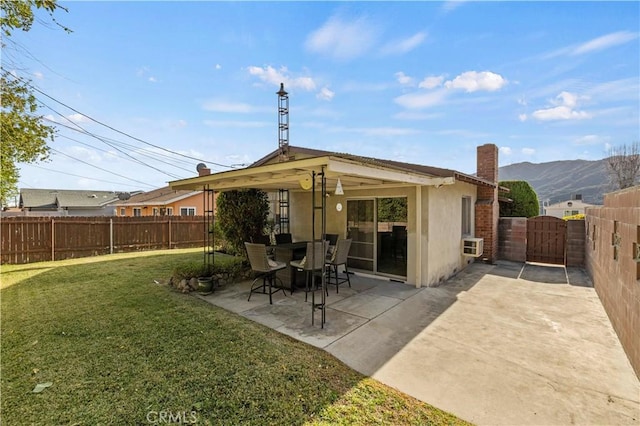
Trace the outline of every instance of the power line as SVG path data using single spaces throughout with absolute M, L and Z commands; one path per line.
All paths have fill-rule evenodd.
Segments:
M 147 183 L 136 180 L 131 178 L 105 169 L 94 165 L 84 161 L 62 152 L 54 148 L 50 147 L 49 149 L 51 150 L 74 160 L 90 166 L 100 170 L 114 175 L 120 177 L 124 178 L 128 180 L 142 184 L 150 187 L 154 187 L 154 186 Z
M 46 171 L 51 172 L 62 174 L 75 177 L 97 181 L 101 182 L 114 184 L 124 186 L 129 186 L 134 187 L 134 185 L 118 182 L 110 181 L 102 179 L 96 179 L 98 178 L 84 176 L 56 170 L 50 169 L 32 164 L 29 164 L 30 167 L 35 167 Z M 27 184 L 27 187 L 35 188 L 35 186 Z M 154 188 L 156 187 L 151 185 L 146 185 Z M 21 178 L 20 180 L 24 183 L 25 183 Z
M 99 140 L 115 149 L 131 159 L 136 162 L 142 165 L 153 169 L 175 179 L 179 179 L 180 177 L 157 168 L 153 166 L 147 164 L 116 147 L 109 143 L 99 138 L 95 135 L 81 126 L 71 120 L 56 110 L 52 108 L 48 105 L 43 103 L 39 98 L 38 101 L 55 113 L 59 115 L 85 132 L 85 134 L 89 135 Z
M 222 164 L 193 157 L 173 151 L 146 141 L 119 130 L 111 126 L 91 117 L 56 99 L 34 86 L 22 78 L 14 75 L 13 77 L 22 81 L 26 85 L 30 87 L 35 91 L 63 106 L 85 117 L 90 120 L 111 130 L 142 143 L 175 155 L 177 155 L 197 161 L 207 162 L 217 166 L 232 169 L 232 166 Z M 7 72 L 4 68 L 0 67 L 3 71 Z

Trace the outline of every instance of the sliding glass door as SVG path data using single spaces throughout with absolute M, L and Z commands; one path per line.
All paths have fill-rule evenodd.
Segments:
M 407 197 L 395 197 L 391 198 L 361 199 L 347 201 L 347 236 L 353 240 L 348 260 L 349 267 L 374 273 L 400 277 L 406 277 L 407 263 Z

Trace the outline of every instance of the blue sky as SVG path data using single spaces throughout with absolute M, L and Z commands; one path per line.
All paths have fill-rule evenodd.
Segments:
M 57 20 L 74 31 L 69 35 L 51 24 L 44 14 L 28 33 L 14 33 L 13 42 L 3 50 L 3 63 L 47 95 L 37 94 L 44 106 L 39 113 L 59 124 L 50 162 L 21 166 L 20 187 L 69 189 L 148 190 L 170 181 L 195 175 L 196 159 L 204 160 L 215 172 L 255 161 L 278 147 L 276 91 L 282 81 L 290 95 L 290 144 L 455 169 L 467 173 L 475 172 L 475 147 L 490 142 L 500 147 L 500 164 L 577 159 L 595 160 L 605 157 L 608 147 L 640 140 L 640 5 L 636 2 L 139 2 L 65 2 L 68 12 L 56 13 Z M 88 116 L 139 140 L 132 138 L 89 120 Z

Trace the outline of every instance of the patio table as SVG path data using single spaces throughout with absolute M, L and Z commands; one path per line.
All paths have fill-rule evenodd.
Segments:
M 275 256 L 275 260 L 289 264 L 291 260 L 300 260 L 305 257 L 307 244 L 306 240 L 301 242 L 296 242 L 276 245 L 274 249 Z M 290 266 L 277 272 L 277 276 L 289 290 L 293 291 L 296 284 L 295 282 L 304 283 L 304 272 L 298 272 L 296 268 Z M 298 279 L 297 275 L 301 277 Z

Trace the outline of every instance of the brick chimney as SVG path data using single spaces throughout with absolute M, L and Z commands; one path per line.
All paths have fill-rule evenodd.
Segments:
M 199 176 L 199 177 L 206 176 L 211 174 L 211 170 L 210 169 L 205 167 L 206 168 L 201 168 L 198 170 Z
M 498 147 L 494 144 L 485 144 L 477 148 L 477 177 L 490 182 L 495 183 L 495 187 L 480 185 L 477 190 L 477 199 L 475 209 L 475 233 L 476 237 L 484 239 L 484 250 L 481 260 L 494 264 L 497 259 L 498 245 L 498 229 L 499 213 L 498 190 Z

